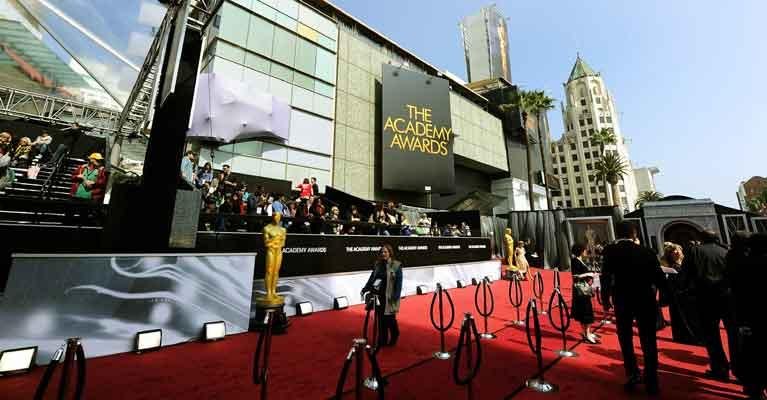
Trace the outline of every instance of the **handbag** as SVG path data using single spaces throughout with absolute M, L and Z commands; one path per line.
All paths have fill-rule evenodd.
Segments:
M 574 283 L 574 291 L 577 296 L 586 297 L 593 297 L 593 291 L 592 286 L 588 282 L 584 281 L 579 281 Z

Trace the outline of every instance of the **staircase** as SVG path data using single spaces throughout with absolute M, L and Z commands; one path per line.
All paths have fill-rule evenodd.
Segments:
M 16 179 L 13 184 L 0 191 L 0 224 L 27 224 L 96 226 L 100 225 L 103 214 L 103 206 L 95 204 L 73 201 L 70 198 L 71 176 L 74 169 L 87 162 L 82 159 L 68 157 L 63 160 L 59 169 L 55 171 L 52 165 L 42 167 L 36 178 L 27 178 L 27 168 L 13 168 L 16 175 Z

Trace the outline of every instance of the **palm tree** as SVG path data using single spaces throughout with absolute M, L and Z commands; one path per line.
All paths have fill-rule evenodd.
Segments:
M 750 211 L 755 213 L 767 215 L 767 188 L 760 193 L 760 194 L 753 198 L 747 201 L 747 207 Z
M 536 114 L 538 105 L 536 99 L 535 93 L 530 91 L 520 90 L 514 96 L 510 104 L 504 104 L 499 106 L 503 112 L 513 109 L 517 109 L 521 112 L 522 120 L 522 128 L 524 132 L 523 140 L 526 146 L 526 163 L 528 179 L 528 197 L 531 211 L 535 209 L 534 202 L 533 180 L 532 159 L 531 145 L 535 143 L 535 139 L 528 131 L 529 126 L 528 119 L 529 114 Z
M 610 184 L 612 192 L 612 205 L 621 206 L 620 195 L 618 189 L 618 184 L 622 177 L 628 173 L 628 166 L 617 153 L 611 152 L 603 155 L 600 160 L 596 163 L 595 168 L 598 175 L 598 179 Z
M 546 145 L 543 135 L 544 134 L 543 130 L 544 122 L 542 117 L 546 117 L 547 111 L 555 108 L 555 99 L 550 97 L 542 90 L 533 92 L 535 107 L 535 111 L 538 128 L 538 141 L 541 158 L 541 166 L 545 180 L 546 174 L 545 161 L 550 152 L 544 150 Z M 544 182 L 546 193 L 548 209 L 553 209 L 553 206 L 550 191 L 546 182 Z
M 593 134 L 592 135 L 590 140 L 598 145 L 600 149 L 599 153 L 601 158 L 605 155 L 605 147 L 608 145 L 612 145 L 617 143 L 617 138 L 612 128 L 603 128 Z M 607 194 L 607 181 L 603 179 L 605 195 Z
M 635 203 L 635 208 L 641 208 L 644 203 L 649 202 L 657 201 L 661 200 L 664 196 L 660 193 L 655 191 L 645 191 L 640 193 Z

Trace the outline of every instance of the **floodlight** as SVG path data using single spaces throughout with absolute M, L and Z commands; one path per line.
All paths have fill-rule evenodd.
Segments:
M 139 353 L 143 351 L 155 350 L 161 347 L 162 343 L 162 329 L 155 329 L 153 330 L 149 330 L 138 332 L 136 335 L 136 352 Z
M 303 302 L 301 302 L 296 304 L 296 314 L 300 316 L 310 315 L 313 311 L 313 306 L 311 302 L 307 301 Z
M 222 339 L 226 336 L 226 326 L 224 321 L 205 322 L 203 329 L 204 336 L 204 340 L 209 341 L 217 340 Z
M 0 353 L 0 376 L 10 374 L 27 372 L 30 370 L 34 363 L 38 347 L 33 345 L 32 347 L 28 347 L 5 350 Z
M 349 301 L 347 297 L 345 296 L 341 296 L 339 297 L 335 297 L 333 301 L 333 308 L 337 310 L 339 310 L 344 309 L 349 307 Z

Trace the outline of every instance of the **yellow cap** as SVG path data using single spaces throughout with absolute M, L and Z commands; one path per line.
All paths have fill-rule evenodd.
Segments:
M 104 159 L 102 155 L 101 154 L 96 152 L 97 153 L 93 153 L 87 158 L 89 159 L 102 160 Z

